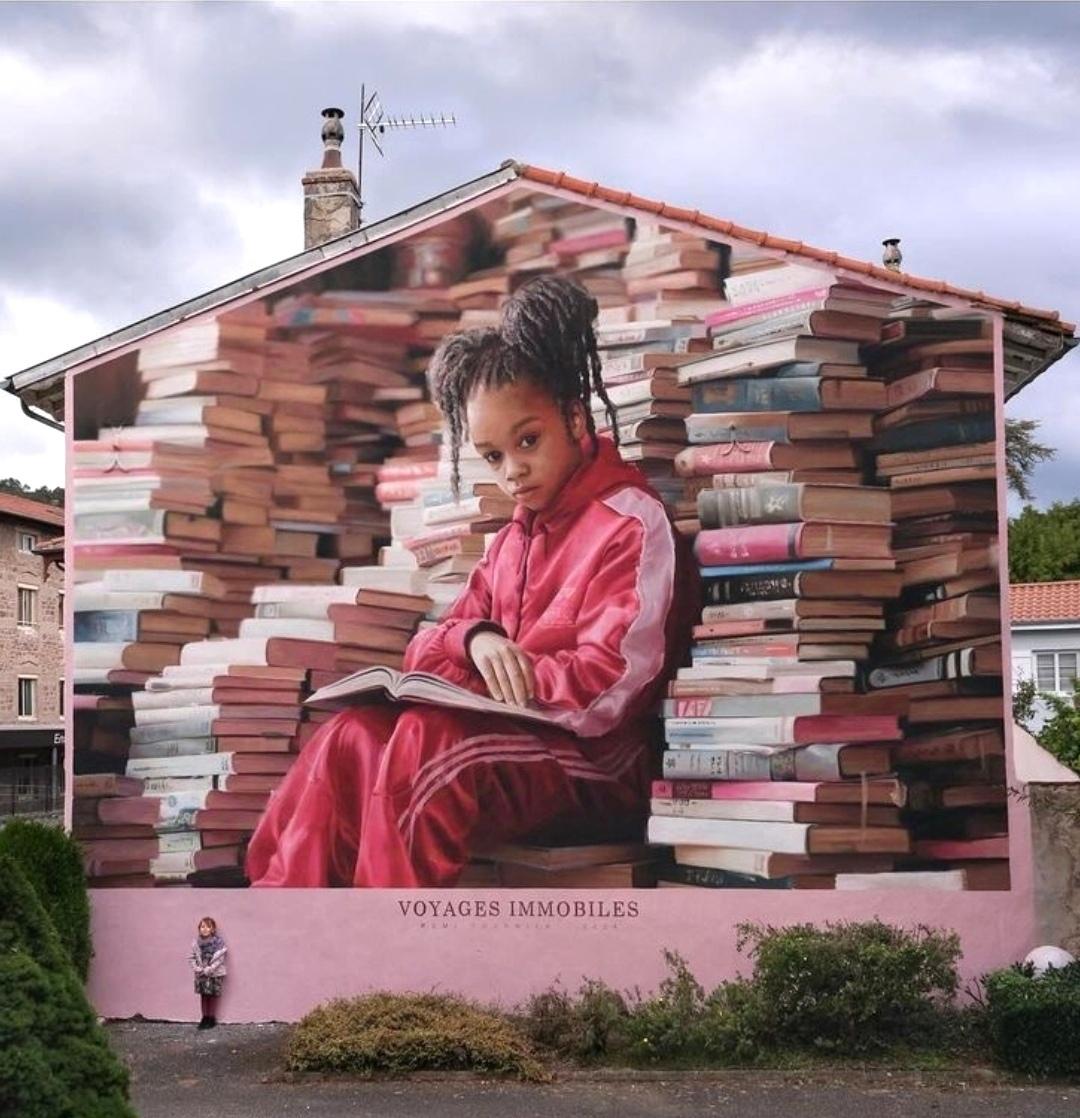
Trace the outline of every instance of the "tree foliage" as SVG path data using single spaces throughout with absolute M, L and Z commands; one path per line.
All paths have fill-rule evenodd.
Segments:
M 1035 438 L 1038 421 L 1007 418 L 1005 422 L 1005 449 L 1007 486 L 1024 501 L 1032 500 L 1030 485 L 1031 474 L 1038 463 L 1055 457 L 1055 450 L 1038 442 Z
M 1080 578 L 1080 498 L 1067 503 L 1057 501 L 1044 512 L 1027 505 L 1020 515 L 1009 521 L 1009 540 L 1010 579 L 1013 583 L 1057 581 Z
M 22 497 L 39 502 L 63 508 L 64 502 L 64 487 L 55 487 L 39 486 L 33 489 L 15 478 L 11 477 L 0 480 L 0 492 Z

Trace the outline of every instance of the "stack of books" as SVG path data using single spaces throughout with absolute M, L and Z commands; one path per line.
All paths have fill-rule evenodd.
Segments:
M 878 340 L 890 297 L 834 285 L 769 294 L 761 274 L 754 275 L 753 299 L 707 315 L 713 349 L 678 365 L 678 381 L 690 389 L 692 410 L 686 420 L 689 445 L 674 461 L 696 502 L 696 517 L 679 518 L 676 525 L 693 538 L 707 599 L 694 634 L 691 666 L 679 670 L 665 705 L 664 781 L 656 785 L 649 840 L 676 848 L 668 878 L 687 884 L 834 884 L 829 875 L 864 868 L 877 872 L 911 850 L 911 837 L 899 815 L 904 793 L 893 778 L 889 744 L 901 739 L 906 700 L 856 693 L 857 677 L 885 623 L 884 606 L 900 589 L 893 549 L 889 493 L 863 482 L 862 448 L 873 438 L 873 415 L 885 402 L 885 384 L 868 374 L 859 347 Z M 862 802 L 858 795 L 875 783 L 883 800 Z
M 873 693 L 903 696 L 909 702 L 907 738 L 895 752 L 896 769 L 911 783 L 910 819 L 916 843 L 909 871 L 966 871 L 976 887 L 1008 887 L 1006 800 L 1002 729 L 1004 714 L 997 536 L 996 437 L 990 324 L 981 317 L 911 305 L 886 326 L 871 360 L 887 381 L 888 407 L 875 419 L 874 466 L 877 481 L 891 490 L 895 548 L 903 591 L 888 612 L 889 630 L 878 637 L 867 685 Z

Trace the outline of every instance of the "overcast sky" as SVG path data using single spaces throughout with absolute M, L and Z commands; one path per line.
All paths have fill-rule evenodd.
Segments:
M 378 90 L 389 113 L 453 112 L 456 129 L 389 137 L 386 160 L 365 163 L 365 220 L 377 220 L 517 157 L 876 262 L 883 236 L 900 236 L 907 270 L 1080 317 L 1080 6 L 1071 3 L 631 4 L 0 3 L 0 375 L 5 375 L 302 249 L 300 176 L 320 160 L 320 109 L 339 104 L 354 124 L 361 80 Z M 1034 477 L 1038 504 L 1080 496 L 1080 358 L 1076 351 L 1015 399 L 1009 414 L 1041 420 L 1041 438 L 1059 451 Z M 27 419 L 6 392 L 0 403 L 0 473 L 35 485 L 63 483 L 61 438 Z M 355 161 L 355 132 L 350 126 L 344 155 Z

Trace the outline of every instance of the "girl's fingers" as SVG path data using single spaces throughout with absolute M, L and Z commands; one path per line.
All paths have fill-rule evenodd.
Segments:
M 513 690 L 504 663 L 498 654 L 492 656 L 489 662 L 493 674 L 497 682 L 499 693 L 496 697 L 501 702 L 508 703 L 513 701 Z
M 526 689 L 526 701 L 531 701 L 535 696 L 535 674 L 530 656 L 522 649 L 516 648 L 518 660 L 522 668 Z
M 523 669 L 519 661 L 517 649 L 513 646 L 509 646 L 504 650 L 503 665 L 507 675 L 514 702 L 518 705 L 524 705 L 528 700 L 528 695 L 526 679 Z
M 498 680 L 493 670 L 490 659 L 483 658 L 477 661 L 477 667 L 488 689 L 490 696 L 497 701 L 503 701 L 502 694 Z

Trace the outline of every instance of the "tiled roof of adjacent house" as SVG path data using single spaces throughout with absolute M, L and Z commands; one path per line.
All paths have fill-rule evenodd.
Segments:
M 696 225 L 705 230 L 752 242 L 766 248 L 777 249 L 830 266 L 864 274 L 929 293 L 949 295 L 998 310 L 1038 320 L 1072 334 L 1076 326 L 1061 321 L 1059 312 L 1030 307 L 1016 301 L 1009 301 L 990 296 L 982 291 L 960 288 L 945 282 L 894 271 L 875 264 L 736 224 L 732 222 L 636 195 L 629 191 L 613 189 L 559 172 L 519 163 L 517 169 L 521 177 L 549 186 L 574 192 L 587 198 L 601 200 L 645 211 L 660 217 Z
M 0 516 L 6 516 L 53 526 L 63 528 L 64 524 L 64 512 L 62 508 L 10 494 L 0 493 Z
M 1028 622 L 1076 620 L 1080 624 L 1080 579 L 1045 583 L 1013 584 L 1010 588 L 1011 616 L 1013 624 Z

